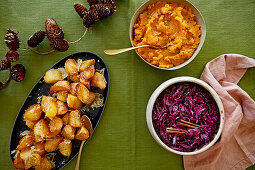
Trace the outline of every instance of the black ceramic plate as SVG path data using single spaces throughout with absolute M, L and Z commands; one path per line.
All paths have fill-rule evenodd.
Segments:
M 91 109 L 90 107 L 89 111 L 83 112 L 82 111 L 82 115 L 87 115 L 90 119 L 92 123 L 93 127 L 93 131 L 94 131 L 99 122 L 106 104 L 108 94 L 109 86 L 109 75 L 108 70 L 104 62 L 100 57 L 93 53 L 89 52 L 79 52 L 68 56 L 62 59 L 58 62 L 52 67 L 56 69 L 64 66 L 66 60 L 71 58 L 76 60 L 79 59 L 86 60 L 91 59 L 95 59 L 96 63 L 95 64 L 95 69 L 98 70 L 105 69 L 104 76 L 107 82 L 107 86 L 103 91 L 98 88 L 92 87 L 91 91 L 101 94 L 104 99 L 104 104 L 102 107 Z M 49 92 L 52 85 L 48 84 L 44 82 L 43 76 L 34 87 L 26 99 L 19 112 L 16 118 L 11 137 L 10 147 L 10 155 L 13 163 L 15 154 L 12 154 L 11 152 L 16 149 L 18 143 L 22 137 L 20 134 L 25 131 L 30 129 L 25 125 L 25 121 L 23 119 L 23 115 L 26 109 L 30 106 L 37 103 L 38 97 L 44 95 L 51 96 L 53 95 Z M 53 152 L 57 154 L 56 155 L 53 160 L 55 163 L 55 169 L 61 169 L 67 164 L 77 155 L 81 141 L 77 140 L 73 140 L 72 153 L 70 157 L 63 157 L 59 151 Z

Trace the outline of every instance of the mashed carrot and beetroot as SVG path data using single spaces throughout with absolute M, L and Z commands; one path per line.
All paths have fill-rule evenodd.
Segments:
M 169 3 L 161 1 L 156 3 L 149 6 L 146 11 L 139 15 L 137 23 L 134 26 L 134 38 L 133 42 L 135 46 L 138 46 L 147 44 L 157 46 L 164 46 L 169 43 L 170 45 L 169 47 L 162 49 L 155 49 L 147 47 L 138 49 L 137 51 L 145 60 L 154 65 L 163 68 L 170 68 L 181 64 L 190 58 L 199 45 L 201 32 L 200 27 L 196 22 L 195 17 L 190 8 L 180 5 L 176 3 Z

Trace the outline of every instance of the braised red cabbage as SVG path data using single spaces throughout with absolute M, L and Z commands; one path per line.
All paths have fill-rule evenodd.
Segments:
M 219 110 L 216 103 L 208 91 L 201 86 L 194 83 L 188 83 L 178 83 L 170 86 L 161 93 L 156 100 L 153 109 L 152 117 L 155 130 L 160 139 L 168 146 L 173 149 L 178 151 L 187 152 L 191 152 L 201 148 L 213 140 L 219 129 L 220 117 Z M 179 125 L 180 119 L 194 123 L 201 126 L 201 127 L 193 129 Z M 185 134 L 166 133 L 166 127 L 178 128 L 179 129 L 186 130 Z

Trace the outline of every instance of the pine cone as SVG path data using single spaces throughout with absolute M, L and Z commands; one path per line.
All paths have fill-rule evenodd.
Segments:
M 11 68 L 11 75 L 12 79 L 16 81 L 16 82 L 20 82 L 24 80 L 23 79 L 25 78 L 25 67 L 21 64 L 17 64 Z
M 112 4 L 103 4 L 104 6 L 109 8 L 110 10 L 110 14 L 108 15 L 111 15 L 116 12 L 116 4 L 114 3 Z
M 11 67 L 11 63 L 9 61 L 5 60 L 0 60 L 0 71 L 9 69 Z
M 6 57 L 7 61 L 11 62 L 15 62 L 19 60 L 19 55 L 16 51 L 12 50 L 10 50 L 6 53 Z
M 74 6 L 75 9 L 78 14 L 81 18 L 83 18 L 85 10 L 86 11 L 88 11 L 84 6 L 78 3 L 75 3 Z
M 33 47 L 35 47 L 39 45 L 43 40 L 45 36 L 45 31 L 41 31 L 41 30 L 31 35 L 27 42 L 28 46 Z
M 99 0 L 87 0 L 87 1 L 89 4 L 91 6 L 95 4 L 98 4 L 99 2 Z
M 101 18 L 107 17 L 110 13 L 110 10 L 109 5 L 103 4 L 94 4 L 96 5 L 92 5 L 90 9 L 92 10 L 96 10 L 98 14 L 98 17 Z
M 57 51 L 63 52 L 68 50 L 69 46 L 68 42 L 65 40 L 60 39 L 56 39 L 56 40 L 51 42 L 50 44 L 51 48 Z
M 102 2 L 100 3 L 107 4 L 115 4 L 115 1 L 117 0 L 99 0 Z
M 89 11 L 84 13 L 83 21 L 83 25 L 88 28 L 95 23 L 98 19 L 98 13 L 95 9 L 93 10 L 89 10 Z
M 58 26 L 56 22 L 52 17 L 48 17 L 45 22 L 45 26 L 47 38 L 50 40 L 48 41 L 54 41 L 56 39 L 64 39 L 64 33 L 62 29 Z
M 17 35 L 17 33 L 10 29 L 9 29 L 6 34 L 5 37 L 5 42 L 8 48 L 12 50 L 16 50 L 15 51 L 19 48 L 19 39 Z

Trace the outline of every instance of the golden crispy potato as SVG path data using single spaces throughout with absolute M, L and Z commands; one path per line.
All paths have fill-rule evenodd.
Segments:
M 71 82 L 67 81 L 63 80 L 64 81 L 59 81 L 54 84 L 50 89 L 50 93 L 56 93 L 62 91 L 68 91 L 69 92 L 71 88 L 70 83 Z
M 76 139 L 84 141 L 88 139 L 90 135 L 88 130 L 84 127 L 82 126 L 77 132 L 75 138 Z
M 31 162 L 32 166 L 37 167 L 35 166 L 40 166 L 41 162 L 41 156 L 39 155 L 40 154 L 35 153 L 31 154 L 31 155 L 29 159 L 30 159 L 30 164 Z
M 78 97 L 71 94 L 68 94 L 67 103 L 69 108 L 76 109 L 80 109 L 82 107 L 82 103 Z
M 89 80 L 87 79 L 91 79 L 94 75 L 95 73 L 95 69 L 94 65 L 92 65 L 90 66 L 80 73 L 80 77 Z
M 40 156 L 44 156 L 46 153 L 45 148 L 44 150 L 45 144 L 45 142 L 41 141 L 43 142 L 40 142 L 34 143 L 33 148 L 34 146 L 33 152 L 39 154 Z
M 50 162 L 46 156 L 44 157 L 42 157 L 41 161 L 41 165 L 34 168 L 37 170 L 49 170 L 54 168 L 54 167 L 51 162 Z
M 63 124 L 65 125 L 69 124 L 69 113 L 66 113 L 62 118 Z
M 102 90 L 104 90 L 106 87 L 107 82 L 106 81 L 104 77 L 104 76 L 97 72 L 96 71 L 93 77 L 91 82 L 91 86 L 94 86 L 100 88 Z
M 95 60 L 93 59 L 89 60 L 87 60 L 82 62 L 79 68 L 79 71 L 82 72 L 86 69 L 92 65 L 96 64 L 95 63 Z
M 67 139 L 73 140 L 75 136 L 75 131 L 77 130 L 70 125 L 64 125 L 66 126 L 62 129 L 62 133 L 61 133 L 63 137 L 65 137 Z
M 66 91 L 62 91 L 57 93 L 56 94 L 57 99 L 63 102 L 66 102 L 67 100 L 68 92 Z
M 31 129 L 33 129 L 34 125 L 38 122 L 36 121 L 31 121 L 27 119 L 25 119 L 26 125 L 28 127 Z
M 76 96 L 77 86 L 79 83 L 71 83 L 71 88 L 70 92 L 71 94 Z
M 61 118 L 57 117 L 55 117 L 51 120 L 50 120 L 49 124 L 49 128 L 51 132 L 56 132 L 60 133 L 63 126 L 63 122 Z
M 65 63 L 65 69 L 67 74 L 70 75 L 77 75 L 78 73 L 78 66 L 77 62 L 73 59 L 68 59 Z
M 87 99 L 88 101 L 89 95 L 89 91 L 84 85 L 80 83 L 80 84 L 77 85 L 77 97 L 84 103 L 86 103 Z
M 82 84 L 78 84 L 77 87 L 77 97 L 84 103 L 88 106 L 90 106 L 96 98 L 96 94 L 92 92 L 91 92 Z
M 60 153 L 64 156 L 70 156 L 72 151 L 72 144 L 71 140 L 65 139 L 63 139 L 65 140 L 61 142 L 58 147 L 59 147 L 59 149 Z
M 81 127 L 82 125 L 81 118 L 81 114 L 80 110 L 74 110 L 70 112 L 69 117 L 69 125 L 71 125 L 73 127 Z
M 27 135 L 26 135 L 20 140 L 18 145 L 16 149 L 17 150 L 23 150 L 27 148 L 29 148 L 33 145 L 34 141 L 33 132 L 31 131 L 29 131 Z
M 25 165 L 24 161 L 20 158 L 20 153 L 18 153 L 16 158 L 14 160 L 14 168 L 17 169 L 25 169 Z
M 60 70 L 56 69 L 49 69 L 51 70 L 47 71 L 44 77 L 44 81 L 49 84 L 53 84 L 57 82 L 58 81 L 63 80 L 62 72 Z
M 45 112 L 45 117 L 47 117 L 51 119 L 55 117 L 57 115 L 58 111 L 57 99 L 53 97 L 47 96 L 42 96 L 41 107 L 43 112 Z
M 34 126 L 34 135 L 40 138 L 41 138 L 45 139 L 50 132 L 48 125 L 48 122 L 46 120 L 42 119 L 38 121 Z
M 26 110 L 24 114 L 24 118 L 31 121 L 36 121 L 40 119 L 42 112 L 42 110 L 40 104 L 35 104 L 31 106 Z
M 32 165 L 29 158 L 31 157 L 32 152 L 30 148 L 28 149 L 22 150 L 20 153 L 20 158 L 24 161 L 25 167 L 25 169 L 28 169 L 32 167 Z
M 52 139 L 47 139 L 45 143 L 45 150 L 48 152 L 52 152 L 57 150 L 58 149 L 58 145 L 65 139 L 62 137 L 56 137 Z
M 47 135 L 46 139 L 51 139 L 56 137 L 61 131 L 59 132 L 60 131 L 56 131 L 54 132 L 50 132 L 49 135 Z
M 70 81 L 77 82 L 81 81 L 80 80 L 80 75 L 79 74 L 77 75 L 70 75 L 66 78 Z
M 34 135 L 34 141 L 37 142 L 43 142 L 41 141 L 46 140 L 40 136 Z
M 91 87 L 91 80 L 90 79 L 86 79 L 82 77 L 80 79 L 80 83 L 81 83 L 86 86 L 87 89 L 90 89 Z
M 61 115 L 65 114 L 68 110 L 67 104 L 63 102 L 58 100 L 58 102 L 57 100 L 58 110 L 57 115 Z

